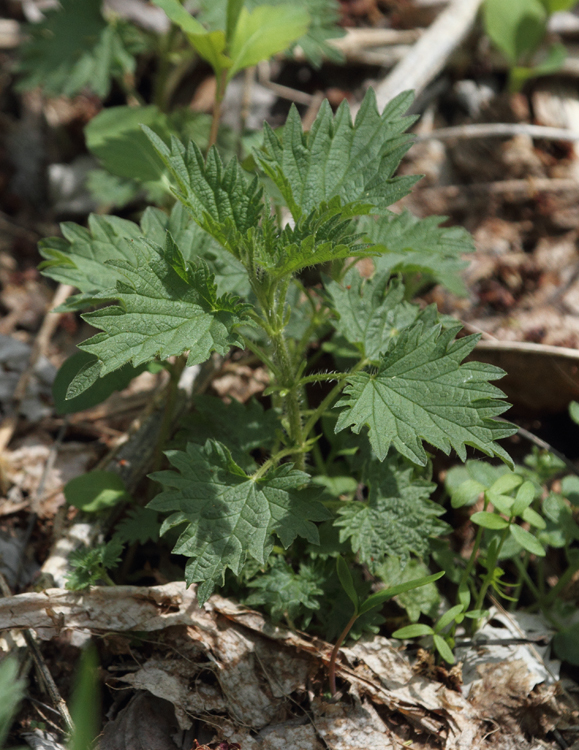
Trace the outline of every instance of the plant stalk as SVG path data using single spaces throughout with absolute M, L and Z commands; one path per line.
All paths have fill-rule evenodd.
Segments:
M 358 612 L 354 612 L 351 618 L 340 635 L 333 648 L 330 659 L 329 666 L 329 672 L 330 690 L 333 697 L 337 693 L 336 685 L 335 668 L 337 656 L 340 648 L 359 615 Z
M 220 123 L 222 103 L 227 85 L 227 70 L 223 70 L 217 83 L 211 127 L 209 139 L 207 147 L 207 153 L 216 142 Z

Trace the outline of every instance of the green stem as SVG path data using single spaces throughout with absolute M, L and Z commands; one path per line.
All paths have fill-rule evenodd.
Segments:
M 171 72 L 170 54 L 178 34 L 178 27 L 171 23 L 169 30 L 162 36 L 159 46 L 159 65 L 154 79 L 153 88 L 153 101 L 161 111 L 165 112 L 168 104 L 167 91 L 167 80 Z
M 275 355 L 274 359 L 278 362 L 281 371 L 280 384 L 285 390 L 284 403 L 289 425 L 289 432 L 290 438 L 294 444 L 296 453 L 295 465 L 298 470 L 305 471 L 305 460 L 304 449 L 306 436 L 303 427 L 299 394 L 300 393 L 299 384 L 294 381 L 294 374 L 287 348 L 287 344 L 282 332 L 278 332 L 273 338 L 273 342 Z
M 340 380 L 343 376 L 343 374 L 333 373 L 317 373 L 303 377 L 299 381 L 300 385 L 304 385 L 308 383 L 322 382 L 327 381 Z
M 342 373 L 340 382 L 334 387 L 315 410 L 306 423 L 303 431 L 306 439 L 319 419 L 341 392 L 345 384 L 347 377 L 361 370 L 369 363 L 367 359 L 363 359 L 348 373 Z
M 215 97 L 212 120 L 210 134 L 207 148 L 207 152 L 216 144 L 221 115 L 221 108 L 227 85 L 227 70 L 223 70 L 220 77 L 218 79 Z
M 481 610 L 487 590 L 491 584 L 497 562 L 501 551 L 509 532 L 510 525 L 507 525 L 503 530 L 495 553 L 492 560 L 487 560 L 487 573 L 485 576 L 474 607 L 475 610 Z
M 272 360 L 263 349 L 253 342 L 245 334 L 243 337 L 245 346 L 248 349 L 260 359 L 263 364 L 267 367 L 276 378 L 280 378 L 280 372 Z
M 542 602 L 543 606 L 550 606 L 562 590 L 570 581 L 579 569 L 579 558 L 574 564 L 569 566 L 559 579 L 557 583 L 544 598 Z
M 329 672 L 330 690 L 333 697 L 337 691 L 336 687 L 335 668 L 337 656 L 340 648 L 359 615 L 356 610 L 337 640 L 332 651 L 329 664 Z
M 263 463 L 251 477 L 253 481 L 257 481 L 261 478 L 284 457 L 295 454 L 295 447 L 288 447 L 276 453 Z
M 542 600 L 539 590 L 535 585 L 519 557 L 514 557 L 515 566 L 516 566 L 522 578 L 532 593 L 536 598 L 540 608 L 545 618 L 559 630 L 562 629 L 561 624 L 554 618 L 553 618 L 545 604 L 545 600 Z

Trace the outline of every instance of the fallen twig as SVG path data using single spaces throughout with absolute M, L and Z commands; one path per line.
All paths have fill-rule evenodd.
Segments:
M 579 141 L 579 133 L 562 128 L 549 127 L 523 123 L 484 123 L 482 124 L 468 124 L 452 127 L 436 129 L 416 136 L 416 142 L 431 140 L 459 140 L 496 137 L 512 137 L 518 135 L 526 135 L 538 139 L 564 141 Z
M 422 35 L 402 60 L 376 88 L 376 95 L 380 112 L 397 94 L 412 88 L 418 96 L 443 68 L 450 56 L 465 38 L 474 22 L 482 0 L 453 0 Z

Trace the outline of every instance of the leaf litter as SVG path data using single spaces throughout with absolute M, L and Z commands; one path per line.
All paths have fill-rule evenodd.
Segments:
M 112 640 L 103 674 L 107 686 L 119 695 L 134 695 L 130 701 L 105 727 L 100 750 L 119 748 L 119 735 L 131 740 L 127 747 L 184 747 L 174 737 L 205 728 L 215 740 L 239 744 L 243 750 L 296 750 L 398 748 L 407 740 L 417 741 L 423 747 L 465 750 L 476 747 L 505 748 L 533 748 L 527 737 L 532 718 L 534 735 L 544 735 L 571 714 L 549 681 L 531 673 L 525 660 L 508 657 L 479 667 L 480 678 L 473 684 L 477 689 L 469 697 L 416 673 L 407 655 L 382 636 L 368 637 L 345 649 L 337 670 L 344 697 L 338 703 L 322 697 L 319 689 L 325 681 L 331 645 L 301 633 L 273 625 L 261 614 L 215 595 L 202 608 L 197 604 L 195 587 L 186 588 L 183 582 L 161 586 L 100 588 L 81 593 L 52 588 L 40 593 L 27 593 L 0 600 L 0 630 L 32 627 L 42 639 L 69 640 L 74 632 Z M 144 722 L 136 720 L 144 713 L 150 713 Z M 489 723 L 496 724 L 489 739 Z M 505 726 L 505 713 L 508 709 L 510 719 Z M 162 714 L 162 722 L 152 720 Z

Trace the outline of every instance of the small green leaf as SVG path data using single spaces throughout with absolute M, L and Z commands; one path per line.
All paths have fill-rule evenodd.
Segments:
M 5 741 L 10 729 L 12 722 L 16 715 L 20 702 L 24 695 L 26 684 L 24 680 L 19 677 L 19 665 L 17 657 L 13 656 L 5 656 L 0 663 L 0 747 L 5 748 Z
M 555 635 L 553 642 L 553 646 L 557 657 L 575 666 L 579 666 L 579 623 L 564 629 Z
M 404 285 L 397 279 L 391 279 L 388 273 L 377 273 L 370 279 L 363 279 L 357 268 L 353 268 L 345 277 L 340 284 L 332 281 L 326 285 L 337 320 L 333 323 L 338 333 L 343 335 L 350 343 L 357 345 L 361 348 L 365 357 L 374 361 L 385 354 L 401 330 L 415 321 L 420 312 L 418 307 L 409 303 L 404 300 Z
M 487 500 L 492 503 L 497 511 L 507 516 L 511 515 L 511 510 L 514 503 L 514 499 L 508 496 L 494 493 L 489 490 L 486 494 Z
M 485 490 L 485 486 L 476 480 L 470 479 L 462 483 L 451 495 L 451 504 L 453 508 L 459 508 L 465 505 L 472 505 Z
M 397 630 L 392 634 L 392 637 L 398 639 L 403 640 L 426 636 L 435 634 L 431 627 L 424 624 L 416 623 Z
M 526 508 L 521 514 L 524 521 L 525 521 L 535 528 L 542 530 L 546 528 L 546 522 L 534 509 L 530 508 Z
M 226 36 L 227 44 L 230 44 L 234 34 L 238 22 L 239 16 L 244 4 L 244 0 L 227 0 L 226 27 Z
M 256 64 L 288 49 L 291 44 L 296 41 L 307 32 L 310 18 L 304 8 L 293 4 L 288 3 L 275 6 L 263 5 L 256 7 L 250 12 L 245 7 L 241 9 L 231 43 L 229 53 L 234 63 L 227 74 L 230 80 L 238 71 Z
M 536 537 L 516 524 L 512 524 L 510 527 L 510 533 L 517 543 L 527 551 L 540 557 L 544 557 L 546 554 L 545 550 Z
M 123 481 L 119 475 L 109 471 L 95 470 L 70 480 L 65 486 L 64 491 L 65 498 L 69 504 L 85 512 L 93 513 L 108 509 L 122 502 L 130 499 Z
M 141 182 L 151 182 L 160 180 L 165 171 L 164 164 L 141 129 L 141 125 L 147 125 L 166 141 L 170 140 L 170 132 L 167 117 L 154 105 L 143 107 L 118 106 L 105 108 L 90 121 L 84 130 L 88 149 L 100 160 L 103 167 L 111 173 L 121 177 L 135 179 Z
M 153 0 L 154 4 L 163 9 L 171 21 L 181 28 L 185 33 L 193 46 L 202 57 L 209 62 L 218 76 L 222 70 L 229 68 L 232 64 L 232 60 L 224 53 L 226 45 L 226 37 L 224 32 L 220 30 L 209 32 L 191 15 L 184 8 L 178 0 Z
M 509 524 L 508 522 L 497 514 L 483 511 L 484 512 L 477 512 L 471 516 L 471 521 L 476 524 L 485 528 L 498 530 L 506 528 Z
M 487 610 L 472 610 L 470 611 L 465 613 L 465 617 L 469 619 L 475 619 L 477 620 L 487 616 L 489 611 Z
M 507 494 L 523 483 L 523 477 L 518 474 L 512 473 L 508 473 L 503 475 L 495 481 L 489 489 L 489 492 L 499 495 Z
M 382 590 L 372 595 L 365 600 L 360 607 L 359 611 L 360 615 L 364 614 L 372 609 L 381 605 L 386 601 L 404 592 L 427 585 L 439 579 L 444 575 L 444 571 L 402 583 Z
M 359 222 L 359 231 L 364 232 L 374 246 L 374 250 L 381 254 L 375 259 L 376 271 L 393 275 L 399 273 L 412 278 L 412 288 L 418 290 L 433 281 L 444 284 L 451 292 L 465 296 L 467 291 L 459 272 L 469 265 L 463 256 L 475 250 L 472 236 L 462 227 L 440 227 L 447 217 L 434 216 L 418 219 L 405 210 L 400 214 L 386 213 L 377 217 L 363 217 Z
M 433 637 L 434 645 L 440 655 L 447 663 L 451 664 L 455 664 L 455 659 L 451 649 L 445 639 L 436 633 Z
M 394 454 L 382 463 L 374 461 L 367 470 L 366 480 L 369 487 L 368 502 L 356 500 L 341 503 L 335 525 L 340 528 L 340 542 L 350 539 L 353 552 L 357 554 L 360 562 L 367 565 L 373 573 L 387 555 L 394 555 L 405 561 L 411 553 L 421 557 L 427 556 L 430 548 L 430 540 L 444 534 L 448 528 L 438 517 L 444 512 L 440 505 L 428 499 L 434 488 L 433 484 L 418 475 L 415 467 Z
M 132 544 L 136 543 L 145 544 L 148 540 L 157 541 L 161 525 L 158 519 L 158 514 L 150 509 L 141 507 L 137 507 L 130 510 L 125 517 L 116 525 L 115 529 L 114 538 L 123 543 L 128 543 Z
M 359 611 L 359 598 L 354 586 L 352 575 L 348 566 L 343 557 L 340 554 L 336 559 L 336 569 L 341 584 L 344 590 L 348 595 L 354 605 L 356 613 Z
M 519 488 L 516 495 L 515 501 L 511 509 L 512 514 L 515 516 L 520 516 L 526 508 L 531 505 L 535 497 L 536 492 L 536 488 L 533 482 L 526 480 Z
M 508 60 L 511 67 L 516 65 L 523 57 L 537 49 L 546 32 L 547 13 L 539 0 L 485 0 L 483 7 L 483 18 L 486 31 L 496 47 L 500 49 Z
M 579 424 L 579 402 L 572 401 L 569 406 L 569 414 L 572 420 L 577 424 Z
M 436 623 L 434 628 L 434 632 L 437 633 L 443 630 L 450 624 L 463 612 L 464 608 L 462 604 L 458 604 L 453 607 L 444 613 Z

